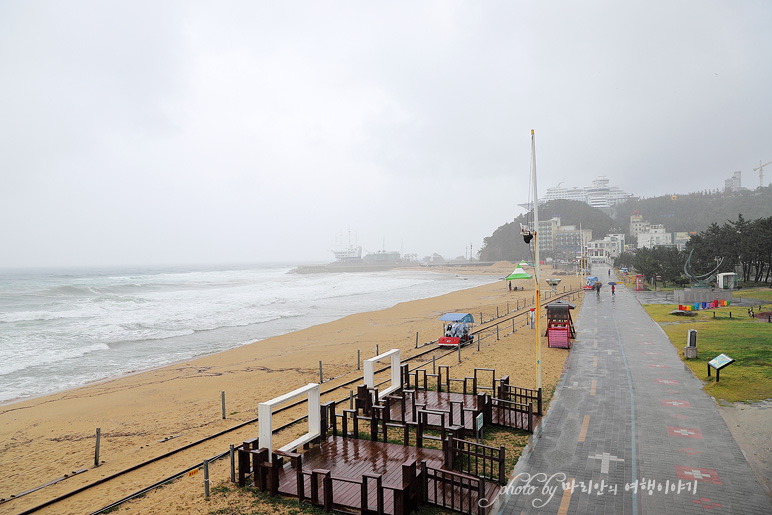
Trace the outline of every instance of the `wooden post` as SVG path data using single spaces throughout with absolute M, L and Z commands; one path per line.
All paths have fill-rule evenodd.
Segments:
M 225 397 L 225 391 L 221 391 L 221 395 L 222 413 L 222 419 L 226 419 Z
M 353 390 L 350 390 L 349 401 L 349 409 L 353 409 L 354 403 L 354 399 Z
M 319 374 L 320 379 L 319 381 L 321 385 L 323 382 L 323 375 L 322 366 L 322 362 L 320 359 L 319 364 Z
M 230 462 L 230 466 L 231 482 L 235 482 L 235 448 L 233 444 L 230 444 L 229 450 Z
M 379 350 L 379 344 L 376 344 L 376 356 L 380 355 Z
M 417 331 L 416 333 L 416 337 L 415 348 L 418 348 L 419 333 Z
M 509 306 L 509 302 L 507 302 L 507 314 L 511 313 L 510 312 Z
M 204 476 L 204 488 L 205 496 L 208 500 L 210 494 L 209 485 L 209 473 L 208 460 L 204 460 L 203 462 Z
M 100 450 L 101 428 L 97 428 L 96 431 L 95 455 L 94 462 L 94 466 L 97 467 L 100 465 L 99 457 Z
M 496 331 L 497 341 L 499 340 L 499 327 L 497 323 L 496 327 Z
M 433 374 L 436 374 L 436 356 L 433 352 L 432 358 L 433 370 Z
M 498 320 L 499 316 L 499 309 L 497 305 L 496 310 L 496 317 Z
M 358 348 L 357 353 L 357 370 L 360 370 L 360 351 Z
M 461 363 L 461 345 L 459 341 L 458 350 L 458 362 Z

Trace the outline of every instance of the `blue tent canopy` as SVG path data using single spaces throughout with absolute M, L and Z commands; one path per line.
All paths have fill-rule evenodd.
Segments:
M 458 322 L 475 323 L 472 315 L 468 313 L 446 313 L 439 318 L 440 321 Z

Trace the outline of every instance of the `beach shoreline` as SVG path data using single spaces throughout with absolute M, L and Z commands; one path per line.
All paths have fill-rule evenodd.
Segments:
M 271 338 L 342 318 L 350 314 L 376 309 L 383 309 L 394 305 L 385 303 L 380 306 L 369 306 L 365 309 L 348 306 L 341 306 L 339 312 L 334 311 L 330 312 L 330 298 L 334 303 L 335 296 L 321 299 L 327 312 L 321 316 L 317 314 L 311 319 L 287 317 L 281 316 L 266 320 L 259 320 L 251 324 L 224 325 L 202 330 L 198 330 L 188 335 L 178 335 L 144 341 L 140 339 L 128 339 L 124 341 L 105 341 L 106 345 L 120 347 L 125 343 L 136 346 L 141 351 L 137 345 L 143 345 L 151 348 L 156 345 L 172 348 L 179 344 L 185 344 L 187 339 L 195 338 L 202 342 L 204 338 L 219 342 L 216 349 L 205 349 L 200 342 L 190 355 L 174 356 L 167 354 L 158 354 L 163 361 L 157 364 L 149 363 L 131 363 L 131 368 L 119 366 L 115 369 L 105 370 L 106 375 L 83 374 L 83 377 L 78 377 L 76 372 L 66 381 L 54 389 L 50 384 L 41 388 L 41 384 L 29 383 L 24 390 L 18 389 L 18 384 L 10 382 L 8 390 L 0 398 L 0 408 L 15 403 L 61 393 L 78 388 L 140 373 L 152 371 L 167 366 L 174 366 L 182 363 L 247 345 L 252 345 Z M 465 273 L 457 274 L 448 270 L 430 270 L 440 278 L 437 283 L 447 282 L 448 277 L 467 279 L 463 276 L 472 275 L 479 277 L 487 277 L 487 273 Z M 387 294 L 392 294 L 394 303 L 416 299 L 412 298 L 404 300 L 399 299 L 400 295 L 394 295 L 394 291 L 386 290 Z M 109 318 L 103 323 L 120 325 L 126 319 L 117 321 Z M 398 271 L 401 272 L 427 272 L 427 270 L 412 268 Z M 69 337 L 75 339 L 85 336 L 74 332 Z M 100 351 L 104 356 L 111 353 L 109 348 Z M 290 274 L 292 270 L 287 264 L 285 273 Z M 445 292 L 432 293 L 428 296 L 438 296 Z M 92 370 L 94 362 L 101 358 L 97 357 L 91 360 Z M 9 392 L 18 394 L 12 397 L 6 397 Z M 41 319 L 45 320 L 48 314 L 44 312 Z M 44 334 L 51 329 L 45 329 L 40 332 Z M 95 357 L 98 353 L 85 355 Z M 77 370 L 78 364 L 76 363 L 73 370 Z M 200 334 L 209 334 L 202 338 Z M 460 286 L 460 288 L 467 288 L 470 286 Z M 81 381 L 73 381 L 73 377 Z M 80 283 L 78 288 L 84 288 Z M 39 372 L 37 377 L 42 377 Z M 274 305 L 282 306 L 282 303 Z
M 119 470 L 256 417 L 258 403 L 319 379 L 318 361 L 324 361 L 324 377 L 338 377 L 335 381 L 325 381 L 323 389 L 356 377 L 357 349 L 363 359 L 373 356 L 377 344 L 381 352 L 397 347 L 406 355 L 414 353 L 417 332 L 422 342 L 436 339 L 441 331 L 437 318 L 445 311 L 483 312 L 488 319 L 509 302 L 522 304 L 533 296 L 533 290 L 510 292 L 504 280 L 435 297 L 401 303 L 387 309 L 350 315 L 334 321 L 171 365 L 93 383 L 79 388 L 0 406 L 0 444 L 3 451 L 0 466 L 12 472 L 0 481 L 0 497 L 8 497 L 80 468 L 89 470 L 0 507 L 18 512 Z M 502 338 L 501 342 L 485 341 L 479 354 L 471 348 L 461 365 L 448 360 L 454 378 L 471 375 L 475 367 L 498 368 L 498 375 L 507 373 L 523 387 L 535 387 L 533 330 L 523 330 Z M 104 500 L 86 492 L 45 513 L 81 513 L 104 505 Z M 563 365 L 566 351 L 544 348 L 545 383 L 558 381 Z M 104 464 L 93 468 L 95 428 L 101 428 L 101 454 Z M 256 426 L 233 433 L 233 443 L 256 436 Z M 135 485 L 116 485 L 116 499 L 137 489 Z M 278 424 L 303 414 L 294 408 L 276 419 Z M 297 436 L 295 430 L 277 435 L 275 442 L 280 444 Z M 158 472 L 139 473 L 140 482 L 158 480 Z M 505 277 L 513 267 L 506 263 L 490 274 Z M 227 419 L 221 417 L 221 392 L 226 392 Z M 202 459 L 223 451 L 202 447 Z M 579 278 L 566 276 L 565 285 Z M 35 463 L 35 468 L 24 467 L 24 463 Z

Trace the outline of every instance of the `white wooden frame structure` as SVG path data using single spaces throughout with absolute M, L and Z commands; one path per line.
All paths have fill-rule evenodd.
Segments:
M 401 387 L 400 368 L 401 359 L 400 358 L 400 349 L 391 349 L 391 350 L 364 361 L 364 379 L 365 385 L 369 388 L 375 388 L 374 371 L 374 364 L 381 359 L 390 358 L 391 380 L 391 385 L 379 392 L 379 400 L 397 390 Z
M 295 440 L 278 449 L 284 452 L 294 452 L 297 448 L 321 435 L 320 404 L 320 384 L 310 383 L 307 385 L 263 403 L 259 403 L 258 408 L 259 440 L 259 447 L 268 449 L 270 462 L 273 454 L 272 438 L 272 420 L 273 408 L 278 405 L 302 396 L 308 395 L 308 432 Z

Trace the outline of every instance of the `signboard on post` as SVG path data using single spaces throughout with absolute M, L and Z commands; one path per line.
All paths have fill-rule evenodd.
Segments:
M 707 371 L 710 378 L 711 374 L 710 370 L 712 366 L 716 371 L 716 382 L 719 382 L 720 374 L 720 370 L 733 363 L 735 360 L 722 353 L 718 356 L 708 362 Z
M 478 443 L 482 443 L 482 435 L 483 423 L 484 419 L 483 417 L 483 413 L 479 413 L 476 417 L 475 422 L 476 435 L 477 437 Z

